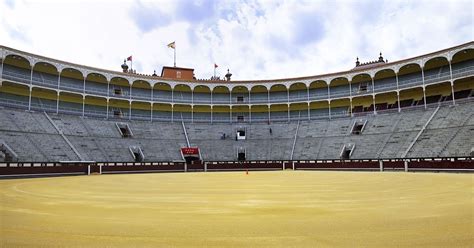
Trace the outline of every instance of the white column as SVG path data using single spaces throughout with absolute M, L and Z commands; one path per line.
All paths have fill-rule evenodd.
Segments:
M 211 106 L 213 103 L 213 93 L 212 89 L 210 93 L 211 99 Z
M 154 95 L 153 91 L 154 91 L 152 86 L 151 91 L 151 103 L 150 101 L 151 109 L 151 114 L 150 118 L 152 122 L 153 120 L 153 100 L 154 102 L 153 97 L 153 93 Z
M 31 110 L 31 104 L 32 92 L 32 88 L 33 72 L 33 66 L 31 67 L 30 82 L 30 86 L 29 99 L 28 110 Z
M 425 110 L 427 108 L 426 99 L 425 86 L 424 71 L 424 67 L 421 68 L 422 72 L 422 84 L 423 92 L 424 106 Z
M 251 106 L 249 103 L 249 121 L 251 124 Z
M 85 111 L 85 95 L 83 95 L 83 102 L 82 106 L 83 104 L 82 111 L 82 117 L 84 117 Z
M 328 100 L 328 107 L 329 119 L 331 119 L 331 111 L 330 102 L 332 101 Z
M 268 122 L 272 121 L 271 120 L 270 106 L 272 105 L 268 104 L 267 103 L 268 113 Z
M 213 105 L 211 104 L 210 108 L 211 106 L 211 112 L 210 115 L 211 113 L 210 119 L 211 125 L 213 122 Z
M 287 107 L 287 114 L 288 122 L 290 122 L 290 105 L 288 102 Z
M 404 166 L 405 172 L 408 172 L 408 161 L 404 161 Z
M 88 76 L 84 77 L 83 84 L 83 104 L 82 113 L 82 117 L 84 117 L 85 113 L 85 93 L 86 77 Z M 107 105 L 107 118 L 108 116 L 108 103 Z M 108 85 L 107 96 L 108 96 L 109 87 Z
M 399 86 L 398 73 L 395 73 L 396 77 L 397 94 L 398 110 L 399 113 L 401 111 L 400 104 L 399 88 Z
M 109 112 L 109 100 L 111 99 L 107 98 L 106 105 L 106 117 L 108 120 Z
M 307 88 L 307 100 L 309 103 L 310 99 L 309 87 L 309 85 Z
M 307 110 L 308 114 L 308 120 L 311 120 L 310 111 L 310 103 L 308 100 L 307 106 L 308 106 Z
M 352 118 L 353 114 L 353 108 L 352 97 L 350 97 L 350 115 Z
M 289 89 L 287 89 L 287 112 L 288 122 L 290 122 L 290 107 L 289 100 L 290 102 L 289 95 Z
M 373 113 L 376 114 L 376 108 L 375 99 L 375 95 L 374 88 L 375 90 L 374 83 L 374 78 L 371 77 L 372 81 L 372 88 L 373 104 Z
M 308 109 L 307 107 L 308 120 L 311 120 L 310 115 L 310 95 L 309 90 L 310 92 L 310 88 L 308 85 L 307 90 L 307 103 Z
M 193 123 L 194 110 L 194 106 L 192 103 L 191 108 L 191 123 Z
M 151 109 L 150 112 L 151 116 L 150 114 L 150 120 L 152 123 L 153 119 L 153 102 L 150 102 Z
M 131 120 L 131 116 L 132 112 L 131 114 L 131 108 L 132 102 L 133 101 L 129 100 L 129 120 Z
M 331 115 L 330 102 L 330 87 L 328 83 L 328 107 L 329 119 L 331 119 Z
M 353 115 L 352 110 L 353 112 L 352 97 L 352 90 L 351 79 L 349 82 L 349 87 L 350 93 L 349 91 L 350 95 L 350 116 L 352 117 Z
M 59 72 L 58 77 L 58 86 L 57 90 L 58 88 L 58 92 L 57 105 L 56 114 L 58 114 L 59 108 L 59 95 L 60 91 L 59 93 L 60 83 L 60 79 L 61 77 Z
M 230 110 L 230 123 L 232 123 L 232 105 L 229 106 Z
M 452 100 L 454 106 L 455 104 L 454 88 L 453 76 L 452 73 L 452 68 L 451 61 L 447 61 L 449 62 L 450 76 L 450 80 L 452 95 Z
M 56 110 L 56 114 L 58 114 L 59 110 L 59 99 L 60 93 L 58 89 L 57 94 L 57 103 Z
M 171 101 L 172 99 L 171 103 L 172 113 L 171 118 L 171 122 L 174 122 L 174 88 L 171 88 L 172 96 Z

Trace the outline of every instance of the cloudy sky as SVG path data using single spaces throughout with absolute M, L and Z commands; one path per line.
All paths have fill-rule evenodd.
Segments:
M 93 0 L 89 1 L 52 1 L 0 0 L 0 44 L 38 54 L 67 61 L 106 69 L 119 70 L 124 58 L 133 55 L 133 67 L 140 73 L 151 74 L 155 69 L 159 74 L 163 65 L 173 66 L 173 51 L 165 45 L 176 40 L 177 66 L 194 68 L 197 78 L 208 78 L 212 76 L 214 63 L 218 64 L 217 74 L 223 76 L 228 67 L 234 75 L 232 79 L 266 79 L 314 75 L 351 69 L 357 56 L 363 61 L 376 59 L 380 50 L 390 62 L 450 47 L 474 40 L 474 0 L 440 1 L 436 0 L 418 1 L 376 0 L 372 1 L 230 0 L 206 0 L 114 1 Z

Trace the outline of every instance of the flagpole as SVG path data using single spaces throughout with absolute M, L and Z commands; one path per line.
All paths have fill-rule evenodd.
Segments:
M 174 47 L 173 51 L 174 49 L 174 67 L 176 67 L 176 48 Z
M 214 64 L 214 80 L 216 77 L 216 66 Z

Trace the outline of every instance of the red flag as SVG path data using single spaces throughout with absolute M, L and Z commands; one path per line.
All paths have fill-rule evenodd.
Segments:
M 217 68 L 219 66 L 216 64 L 214 64 L 214 67 Z
M 132 61 L 132 56 L 129 56 L 127 59 L 127 61 Z

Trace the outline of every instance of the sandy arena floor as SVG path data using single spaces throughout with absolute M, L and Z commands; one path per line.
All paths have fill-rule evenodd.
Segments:
M 326 172 L 279 171 L 275 172 L 250 172 L 249 176 L 242 172 L 105 175 L 30 179 L 0 180 L 0 247 L 278 247 L 474 247 L 474 221 L 473 174 Z

